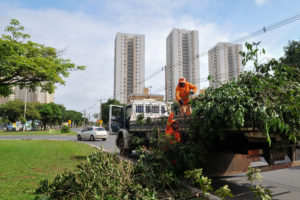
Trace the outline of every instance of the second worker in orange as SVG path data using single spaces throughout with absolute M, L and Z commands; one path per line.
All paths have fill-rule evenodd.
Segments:
M 180 113 L 181 115 L 185 114 L 190 115 L 191 113 L 191 107 L 189 103 L 190 99 L 190 96 L 196 93 L 197 89 L 197 87 L 190 83 L 188 83 L 184 77 L 179 78 L 179 82 L 176 88 L 176 99 L 180 107 Z

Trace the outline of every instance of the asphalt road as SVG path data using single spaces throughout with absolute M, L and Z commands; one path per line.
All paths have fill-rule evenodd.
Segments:
M 257 184 L 261 184 L 265 187 L 271 190 L 272 195 L 274 200 L 296 200 L 300 199 L 300 166 L 291 168 L 266 172 L 261 173 L 263 177 L 263 183 L 255 183 Z M 232 191 L 235 196 L 233 199 L 239 200 L 254 199 L 252 194 L 249 190 L 250 185 L 244 173 L 239 175 L 226 176 L 215 178 L 213 179 L 213 183 L 214 189 L 227 184 Z M 76 136 L 64 136 L 54 135 L 50 136 L 48 135 L 46 136 L 0 136 L 0 140 L 22 139 L 35 140 L 60 140 L 77 141 Z M 120 153 L 115 144 L 116 135 L 109 135 L 106 141 L 99 140 L 95 141 L 80 141 L 98 147 L 102 146 L 105 151 L 111 152 L 115 152 Z M 297 149 L 297 157 L 300 161 L 300 151 Z M 264 164 L 263 160 L 262 162 L 255 164 Z
M 261 182 L 256 181 L 254 184 L 260 184 L 270 190 L 274 200 L 300 200 L 300 166 L 296 167 L 283 169 L 279 170 L 275 170 L 261 173 L 263 177 Z M 219 188 L 219 187 L 227 184 L 232 191 L 235 197 L 229 199 L 239 200 L 243 200 L 254 199 L 253 192 L 249 191 L 250 183 L 247 179 L 245 173 L 236 175 L 219 177 L 213 179 L 213 185 L 215 189 Z M 262 157 L 262 161 L 258 162 L 252 163 L 252 166 L 267 165 L 267 164 Z M 297 150 L 297 160 L 300 160 L 300 150 Z M 289 158 L 286 156 L 285 160 L 281 162 L 289 162 Z M 280 162 L 275 162 L 276 164 Z
M 300 199 L 300 167 L 289 168 L 285 169 L 266 172 L 262 172 L 261 175 L 263 176 L 262 183 L 256 181 L 255 184 L 260 184 L 269 189 L 270 190 L 274 200 L 296 200 Z M 221 177 L 213 179 L 214 184 L 214 188 L 218 188 L 223 185 L 227 184 L 232 191 L 235 197 L 230 199 L 243 200 L 254 199 L 253 194 L 249 189 L 250 185 L 251 186 L 244 173 L 237 175 Z
M 60 140 L 73 141 L 77 141 L 77 139 L 76 135 L 72 136 L 54 135 L 42 135 L 38 136 L 39 135 L 35 136 L 0 136 L 0 140 Z M 119 153 L 119 151 L 116 146 L 115 143 L 115 135 L 109 135 L 106 141 L 99 140 L 93 141 L 84 140 L 80 142 L 89 144 L 95 146 L 99 147 L 102 146 L 105 151 L 110 152 L 115 152 Z

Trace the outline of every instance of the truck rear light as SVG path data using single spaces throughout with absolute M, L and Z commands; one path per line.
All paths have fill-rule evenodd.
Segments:
M 253 150 L 248 150 L 248 155 L 251 156 L 259 156 L 263 154 L 263 150 L 261 149 L 257 149 Z

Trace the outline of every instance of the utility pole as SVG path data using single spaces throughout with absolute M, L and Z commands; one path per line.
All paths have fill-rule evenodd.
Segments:
M 149 88 L 149 97 L 151 94 L 151 90 L 152 86 L 147 87 Z
M 25 123 L 24 121 L 25 124 L 23 124 L 23 133 L 25 131 L 26 125 L 26 115 L 27 101 L 27 94 L 28 96 L 27 91 L 29 89 L 25 88 L 25 92 L 24 107 L 24 119 Z
M 258 42 L 252 42 L 252 45 L 255 45 L 257 51 L 257 46 L 262 42 L 260 41 Z M 256 51 L 256 63 L 258 66 L 258 55 Z
M 83 128 L 85 128 L 85 123 L 86 115 L 85 117 L 86 111 L 84 109 L 84 121 Z
M 100 103 L 99 112 L 99 122 L 100 124 L 100 120 L 102 119 L 101 115 L 102 113 L 102 99 L 100 99 Z

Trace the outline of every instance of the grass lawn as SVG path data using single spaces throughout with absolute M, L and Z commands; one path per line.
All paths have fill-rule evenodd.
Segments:
M 2 131 L 0 132 L 0 136 L 4 136 L 17 135 L 76 135 L 77 133 L 78 132 L 65 133 L 61 133 L 61 131 L 59 130 L 50 130 L 52 131 L 46 130 L 48 131 L 24 131 L 26 132 L 18 131 L 10 132 Z
M 40 181 L 47 178 L 53 179 L 57 173 L 61 173 L 66 169 L 70 169 L 75 167 L 79 163 L 86 160 L 86 156 L 95 151 L 96 150 L 86 144 L 66 141 L 11 141 L 8 140 L 4 141 L 0 141 L 0 199 L 5 200 L 15 200 L 34 199 L 33 193 L 38 186 Z

